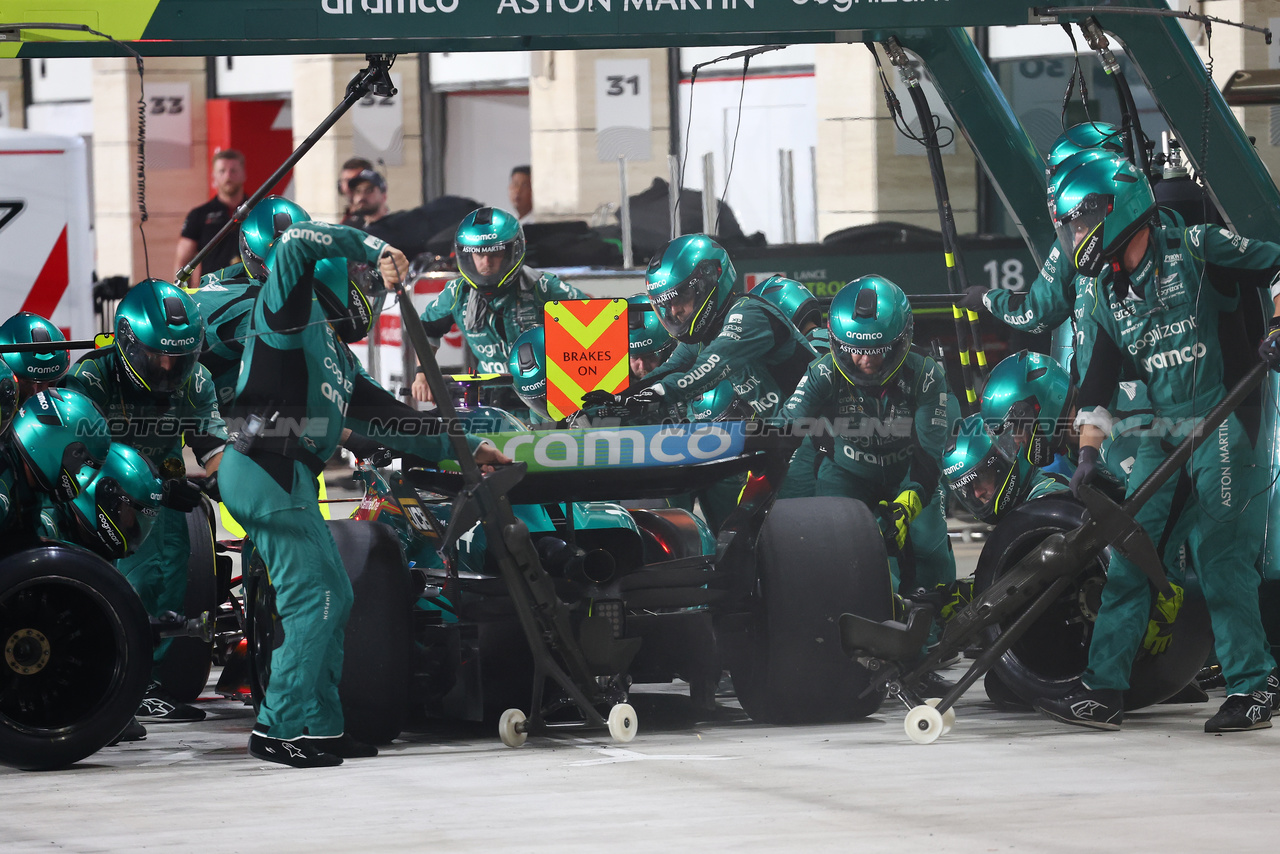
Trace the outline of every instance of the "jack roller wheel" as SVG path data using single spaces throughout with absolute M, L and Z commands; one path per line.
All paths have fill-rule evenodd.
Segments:
M 505 711 L 500 717 L 498 726 L 500 738 L 505 746 L 512 747 L 519 747 L 525 743 L 528 736 L 526 728 L 526 715 L 519 709 L 512 708 Z
M 638 728 L 638 720 L 635 710 L 630 704 L 620 703 L 612 707 L 607 720 L 609 733 L 616 742 L 627 743 L 634 739 Z
M 943 726 L 942 735 L 946 735 L 953 729 L 956 719 L 956 714 L 953 707 L 947 709 L 942 715 Z M 941 698 L 930 698 L 925 701 L 928 706 L 935 707 L 941 702 Z
M 936 709 L 929 705 L 921 705 L 913 708 L 907 713 L 904 723 L 904 728 L 909 739 L 918 744 L 929 744 L 935 742 L 944 731 L 943 717 Z

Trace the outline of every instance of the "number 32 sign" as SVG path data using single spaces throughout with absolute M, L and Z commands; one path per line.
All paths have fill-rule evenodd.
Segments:
M 616 161 L 620 156 L 630 160 L 649 160 L 652 156 L 652 100 L 650 59 L 599 59 L 595 65 L 597 155 L 600 162 Z

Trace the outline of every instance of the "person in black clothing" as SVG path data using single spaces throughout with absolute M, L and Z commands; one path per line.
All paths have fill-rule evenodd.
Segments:
M 176 249 L 174 269 L 181 269 L 213 238 L 245 200 L 244 187 L 246 180 L 245 159 L 242 153 L 230 148 L 215 153 L 211 173 L 211 183 L 216 195 L 204 204 L 193 209 L 187 214 Z M 232 236 L 225 239 L 207 255 L 192 275 L 198 279 L 202 269 L 212 271 L 228 267 L 240 260 L 237 241 Z
M 375 170 L 366 169 L 351 177 L 347 183 L 350 200 L 348 215 L 341 224 L 367 231 L 369 227 L 388 215 L 389 211 L 387 203 L 387 183 L 385 178 Z

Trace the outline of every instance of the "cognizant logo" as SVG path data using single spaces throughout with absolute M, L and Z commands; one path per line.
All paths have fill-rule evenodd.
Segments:
M 1135 341 L 1127 345 L 1129 353 L 1135 355 L 1141 350 L 1149 347 L 1153 347 L 1160 341 L 1172 336 L 1196 330 L 1196 319 L 1192 317 L 1187 317 L 1169 324 L 1158 324 L 1154 325 Z
M 1189 363 L 1204 356 L 1208 352 L 1204 343 L 1195 344 L 1158 353 L 1154 353 L 1150 356 L 1142 359 L 1143 368 L 1148 371 L 1155 369 L 1161 369 Z

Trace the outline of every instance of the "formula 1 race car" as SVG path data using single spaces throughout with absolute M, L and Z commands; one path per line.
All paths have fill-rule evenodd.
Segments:
M 531 431 L 500 409 L 460 411 L 472 430 L 490 437 L 529 468 L 506 492 L 539 557 L 528 597 L 503 579 L 485 542 L 487 534 L 458 498 L 464 487 L 458 472 L 417 466 L 405 459 L 401 472 L 380 468 L 387 458 L 364 462 L 358 474 L 367 491 L 355 518 L 329 523 L 356 591 L 347 629 L 342 694 L 349 732 L 363 740 L 386 743 L 416 717 L 499 720 L 502 741 L 512 746 L 554 722 L 592 722 L 563 684 L 544 691 L 548 655 L 574 669 L 578 689 L 601 710 L 615 739 L 627 741 L 635 734 L 636 714 L 625 701 L 631 684 L 687 680 L 694 702 L 709 708 L 723 671 L 730 670 L 741 705 L 756 720 L 785 723 L 850 720 L 877 710 L 884 693 L 865 693 L 871 674 L 841 654 L 836 618 L 848 610 L 878 620 L 890 617 L 889 567 L 879 526 L 863 504 L 839 499 L 773 501 L 791 451 L 775 439 L 751 435 L 747 423 L 677 424 Z M 255 696 L 261 697 L 280 630 L 264 566 L 251 555 L 245 558 L 246 641 Z M 752 472 L 738 508 L 715 539 L 700 518 L 676 507 L 624 508 L 618 500 L 660 499 L 692 492 L 748 470 Z M 561 635 L 541 623 L 555 608 L 564 608 L 569 630 Z M 525 619 L 534 620 L 546 646 L 528 643 Z M 533 689 L 532 716 L 523 713 Z

